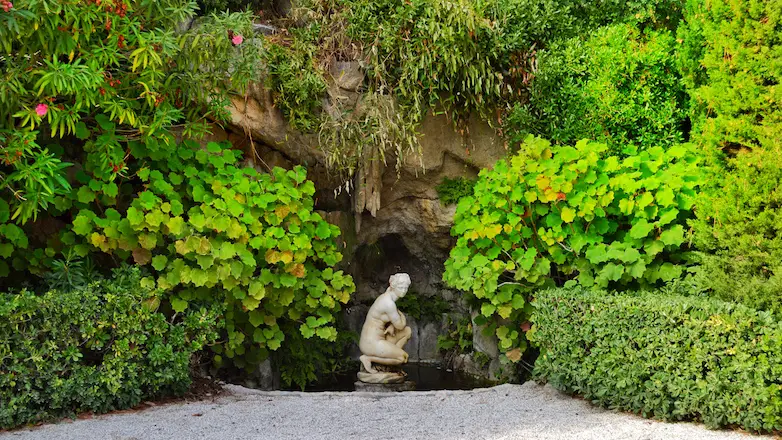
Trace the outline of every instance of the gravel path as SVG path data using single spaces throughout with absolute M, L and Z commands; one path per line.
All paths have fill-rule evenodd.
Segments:
M 481 390 L 414 392 L 393 394 L 343 393 L 261 392 L 228 385 L 230 393 L 211 401 L 163 405 L 140 411 L 106 415 L 73 422 L 65 422 L 0 434 L 1 440 L 63 440 L 68 439 L 125 440 L 290 439 L 426 439 L 488 439 L 559 440 L 563 439 L 616 440 L 663 440 L 676 439 L 697 440 L 764 439 L 736 431 L 711 431 L 700 425 L 685 423 L 661 423 L 626 414 L 603 410 L 534 383 L 520 385 L 504 385 Z

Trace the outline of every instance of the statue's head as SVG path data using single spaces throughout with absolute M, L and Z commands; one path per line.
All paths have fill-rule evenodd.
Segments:
M 403 297 L 406 293 L 408 289 L 411 284 L 411 279 L 407 273 L 398 273 L 391 276 L 389 280 L 390 286 L 398 293 L 400 297 Z

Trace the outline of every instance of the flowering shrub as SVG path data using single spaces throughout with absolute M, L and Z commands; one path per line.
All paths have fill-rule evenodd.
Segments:
M 31 243 L 16 237 L 28 231 L 17 231 L 7 223 L 25 224 L 42 212 L 67 219 L 74 204 L 85 200 L 85 195 L 92 192 L 100 206 L 114 206 L 120 198 L 120 188 L 133 181 L 133 157 L 127 142 L 140 139 L 162 150 L 174 147 L 172 128 L 178 128 L 183 136 L 196 136 L 207 131 L 209 119 L 225 118 L 229 91 L 242 89 L 259 71 L 259 46 L 244 41 L 242 35 L 252 34 L 250 14 L 220 15 L 202 19 L 197 27 L 181 31 L 177 25 L 193 17 L 197 3 L 186 1 L 127 2 L 123 0 L 89 1 L 19 0 L 3 4 L 4 12 L 0 13 L 0 71 L 4 72 L 0 87 L 0 146 L 2 150 L 0 170 L 0 233 L 13 248 L 0 252 L 0 277 L 12 269 L 43 271 L 63 245 L 55 233 L 47 243 Z M 53 251 L 43 251 L 47 244 Z

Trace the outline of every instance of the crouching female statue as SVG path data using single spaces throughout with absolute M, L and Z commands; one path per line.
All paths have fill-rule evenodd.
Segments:
M 381 372 L 374 364 L 385 366 L 399 366 L 407 362 L 408 354 L 402 349 L 411 337 L 411 329 L 407 326 L 405 316 L 397 309 L 395 301 L 404 297 L 411 283 L 410 276 L 404 272 L 390 276 L 390 287 L 375 300 L 368 312 L 360 337 L 359 347 L 362 353 L 360 359 L 363 369 L 358 375 L 361 382 L 380 383 L 391 383 L 404 381 L 405 376 L 403 372 L 381 367 Z

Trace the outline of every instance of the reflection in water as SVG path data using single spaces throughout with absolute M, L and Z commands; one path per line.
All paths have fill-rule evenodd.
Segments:
M 494 385 L 491 381 L 456 372 L 446 370 L 436 365 L 411 363 L 404 366 L 404 370 L 408 375 L 408 380 L 415 382 L 417 391 L 441 390 L 462 390 L 486 387 Z M 357 379 L 354 372 L 334 376 L 331 380 L 308 387 L 304 390 L 310 392 L 329 391 L 355 391 L 354 383 Z

